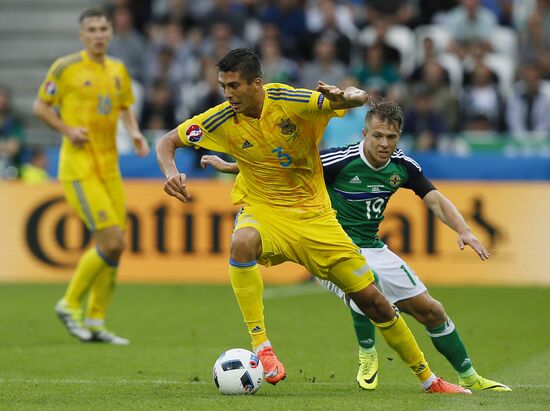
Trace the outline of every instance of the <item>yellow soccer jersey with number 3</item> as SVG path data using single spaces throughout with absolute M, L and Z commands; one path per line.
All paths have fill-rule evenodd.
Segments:
M 246 204 L 251 205 L 262 204 L 273 206 L 322 210 L 330 207 L 330 201 L 325 188 L 322 169 L 317 147 L 326 126 L 331 117 L 344 115 L 344 110 L 333 111 L 324 96 L 318 92 L 305 89 L 296 89 L 284 84 L 273 83 L 264 85 L 265 97 L 260 119 L 251 118 L 234 112 L 227 101 L 180 124 L 178 128 L 179 137 L 185 145 L 202 147 L 206 149 L 229 154 L 237 160 L 240 171 L 233 190 L 232 197 L 234 204 Z
M 102 179 L 120 176 L 116 143 L 116 132 L 119 110 L 127 108 L 134 102 L 131 87 L 131 80 L 123 63 L 115 59 L 107 57 L 103 65 L 90 60 L 85 51 L 58 58 L 51 66 L 38 94 L 38 98 L 59 109 L 59 114 L 64 122 L 71 127 L 82 127 L 87 129 L 89 142 L 80 147 L 73 145 L 67 137 L 63 137 L 59 165 L 59 178 L 63 181 L 81 180 L 94 175 Z

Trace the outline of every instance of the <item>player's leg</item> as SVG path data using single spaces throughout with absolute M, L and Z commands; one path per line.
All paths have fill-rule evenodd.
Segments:
M 460 385 L 469 389 L 501 391 L 510 391 L 510 388 L 503 384 L 484 378 L 477 373 L 472 364 L 464 344 L 454 324 L 445 312 L 443 305 L 432 297 L 426 291 L 418 295 L 395 303 L 401 310 L 408 313 L 424 325 L 435 347 L 449 362 L 458 373 Z
M 388 344 L 400 357 L 418 378 L 423 389 L 428 392 L 459 393 L 471 393 L 471 391 L 447 382 L 435 376 L 431 370 L 410 330 L 396 307 L 391 305 L 374 284 L 374 276 L 362 256 L 360 261 L 356 256 L 350 255 L 350 258 L 339 263 L 331 268 L 331 279 L 356 303 L 359 309 L 367 315 L 378 329 Z M 362 261 L 363 266 L 359 267 Z
M 363 314 L 356 305 L 343 291 L 330 281 L 317 278 L 319 283 L 328 290 L 344 301 L 349 308 L 352 318 L 352 322 L 358 343 L 359 347 L 359 366 L 356 379 L 360 387 L 364 389 L 371 390 L 375 389 L 378 384 L 378 358 L 375 346 L 375 327 L 366 315 Z
M 257 260 L 262 254 L 262 236 L 260 232 L 260 223 L 248 211 L 242 210 L 237 218 L 235 230 L 232 235 L 231 241 L 230 264 L 229 269 L 231 284 L 252 341 L 252 346 L 263 364 L 266 381 L 270 383 L 275 384 L 285 378 L 286 374 L 285 368 L 274 353 L 270 342 L 267 336 L 264 319 L 263 292 L 263 281 L 258 267 Z
M 126 339 L 118 336 L 107 330 L 105 323 L 108 308 L 111 301 L 116 282 L 116 278 L 120 259 L 125 247 L 124 231 L 126 222 L 126 207 L 124 189 L 122 179 L 114 178 L 100 182 L 93 206 L 93 213 L 98 216 L 97 228 L 94 233 L 97 249 L 105 262 L 104 266 L 90 285 L 85 323 L 92 333 L 92 341 L 99 342 L 105 342 L 124 346 L 130 342 Z
M 80 259 L 63 297 L 56 305 L 55 311 L 66 326 L 71 334 L 83 341 L 89 341 L 92 336 L 90 331 L 84 326 L 81 305 L 84 294 L 88 291 L 95 278 L 108 264 L 97 247 L 93 246 L 84 253 Z M 97 180 L 91 181 L 72 181 L 63 183 L 66 200 L 91 232 L 95 233 L 101 216 L 94 212 L 94 206 L 95 202 L 104 203 L 106 197 Z

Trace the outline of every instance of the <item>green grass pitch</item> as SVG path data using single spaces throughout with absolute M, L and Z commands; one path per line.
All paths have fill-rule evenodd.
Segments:
M 193 410 L 459 410 L 550 410 L 550 288 L 451 288 L 433 287 L 430 293 L 443 302 L 466 343 L 475 367 L 483 375 L 512 386 L 513 393 L 474 392 L 471 396 L 428 395 L 421 392 L 416 380 L 379 337 L 380 385 L 375 392 L 361 391 L 355 383 L 357 348 L 348 312 L 341 302 L 315 284 L 266 288 L 265 300 L 268 331 L 277 353 L 287 366 L 287 379 L 275 387 L 265 383 L 256 395 L 248 397 L 223 396 L 217 392 L 212 381 L 212 366 L 219 354 L 226 349 L 249 346 L 248 337 L 229 286 L 171 285 L 119 285 L 111 310 L 109 327 L 132 340 L 131 346 L 123 347 L 79 343 L 67 334 L 53 312 L 54 303 L 64 290 L 62 284 L 0 284 L 0 410 L 141 410 L 164 409 Z M 454 371 L 434 349 L 423 329 L 410 318 L 406 317 L 434 371 L 448 380 L 456 382 Z

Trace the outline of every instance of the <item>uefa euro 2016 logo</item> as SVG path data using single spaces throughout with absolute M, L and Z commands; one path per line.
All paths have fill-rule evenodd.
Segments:
M 199 126 L 194 124 L 187 128 L 186 133 L 186 138 L 192 143 L 197 143 L 201 140 L 203 136 L 203 132 Z

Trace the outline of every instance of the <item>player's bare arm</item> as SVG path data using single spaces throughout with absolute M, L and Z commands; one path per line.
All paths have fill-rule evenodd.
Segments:
M 127 108 L 120 111 L 120 117 L 122 120 L 128 134 L 131 137 L 134 148 L 136 154 L 141 157 L 145 157 L 149 154 L 150 150 L 149 144 L 139 129 L 136 117 L 131 109 Z
M 52 129 L 66 136 L 75 146 L 80 147 L 89 141 L 87 136 L 88 134 L 87 129 L 83 127 L 71 127 L 64 123 L 52 106 L 41 99 L 37 98 L 34 102 L 33 107 L 33 114 L 36 116 Z
M 438 190 L 433 190 L 426 195 L 423 199 L 424 203 L 430 208 L 437 218 L 454 230 L 458 235 L 457 243 L 462 251 L 467 244 L 477 253 L 481 260 L 485 260 L 489 258 L 490 254 L 488 251 L 474 235 L 462 216 L 453 203 L 444 196 Z
M 201 157 L 200 165 L 201 163 L 202 168 L 206 168 L 209 165 L 213 167 L 217 171 L 228 174 L 239 174 L 239 168 L 237 163 L 231 163 L 226 161 L 222 159 L 216 155 L 205 155 Z
M 159 141 L 156 148 L 157 158 L 158 163 L 166 179 L 164 186 L 164 189 L 167 194 L 175 197 L 182 202 L 186 202 L 190 200 L 190 196 L 187 190 L 187 177 L 185 173 L 180 173 L 176 166 L 174 157 L 176 148 L 183 147 L 183 144 L 180 139 L 176 128 L 164 135 Z
M 367 103 L 370 97 L 365 91 L 354 87 L 349 87 L 343 90 L 333 85 L 329 85 L 319 80 L 316 90 L 322 94 L 330 101 L 330 105 L 333 110 L 353 108 L 361 106 Z

